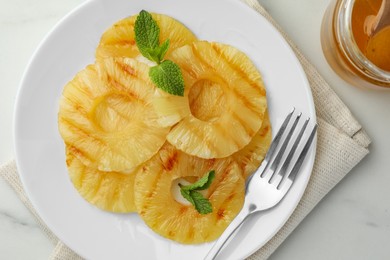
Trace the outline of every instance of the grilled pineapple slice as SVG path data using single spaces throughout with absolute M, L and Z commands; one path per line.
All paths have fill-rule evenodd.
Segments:
M 129 57 L 134 58 L 141 54 L 140 53 L 136 45 L 135 40 L 134 27 L 137 15 L 135 15 L 121 20 L 109 28 L 102 36 L 96 51 L 96 58 L 98 59 L 108 57 Z M 160 43 L 161 43 L 168 39 L 170 40 L 170 46 L 167 55 L 175 49 L 195 41 L 196 39 L 192 32 L 181 23 L 170 17 L 165 15 L 152 13 L 152 17 L 157 23 L 160 29 Z
M 267 111 L 264 119 L 263 123 L 259 131 L 255 135 L 248 145 L 247 145 L 242 149 L 236 152 L 228 158 L 229 160 L 233 159 L 238 164 L 242 171 L 245 179 L 246 179 L 258 169 L 266 154 L 269 148 L 272 138 L 272 134 L 270 121 L 269 116 Z M 221 160 L 226 160 L 225 158 Z
M 189 154 L 204 158 L 220 158 L 229 156 L 249 143 L 261 127 L 267 105 L 266 98 L 266 92 L 262 82 L 261 76 L 247 56 L 235 48 L 224 44 L 200 41 L 177 49 L 168 56 L 181 67 L 185 83 L 185 95 L 188 99 L 188 105 L 191 112 L 172 128 L 167 137 L 168 141 L 177 148 Z
M 214 160 L 207 160 L 188 155 L 168 144 L 166 144 L 155 157 L 145 164 L 143 171 L 137 174 L 134 187 L 135 197 L 135 203 L 140 216 L 151 229 L 162 236 L 176 241 L 181 243 L 190 244 L 201 243 L 211 241 L 220 236 L 225 229 L 241 209 L 244 201 L 244 180 L 241 170 L 235 162 L 230 163 Z M 205 192 L 204 196 L 210 200 L 213 210 L 210 214 L 202 215 L 196 210 L 193 205 L 184 204 L 178 201 L 172 193 L 173 185 L 177 185 L 177 179 L 197 180 L 211 170 L 215 170 L 216 176 L 210 187 Z
M 126 66 L 107 69 L 113 63 L 106 63 L 107 72 L 104 77 L 99 77 L 95 66 L 90 65 L 76 75 L 65 87 L 61 98 L 58 119 L 60 133 L 66 144 L 75 148 L 75 155 L 86 165 L 102 171 L 118 171 L 123 172 L 130 171 L 135 167 L 149 159 L 156 153 L 165 142 L 169 127 L 162 127 L 157 124 L 158 119 L 155 110 L 148 100 L 155 93 L 156 89 L 150 82 L 143 80 L 148 76 L 143 74 L 148 70 L 142 67 L 146 65 L 127 58 Z
M 66 148 L 66 161 L 70 178 L 75 188 L 84 199 L 90 203 L 103 210 L 112 212 L 121 213 L 135 212 L 136 208 L 134 202 L 134 192 L 133 192 L 135 176 L 139 169 L 138 167 L 130 174 L 125 174 L 117 172 L 103 172 L 91 167 L 85 166 L 74 154 L 78 152 L 76 148 L 70 146 Z

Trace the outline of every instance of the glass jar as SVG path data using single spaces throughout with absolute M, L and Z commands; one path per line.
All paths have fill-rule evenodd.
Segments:
M 352 85 L 360 87 L 390 89 L 390 72 L 379 68 L 366 57 L 357 45 L 352 29 L 352 16 L 355 0 L 333 0 L 327 10 L 322 21 L 321 32 L 321 43 L 324 54 L 328 62 L 337 74 Z

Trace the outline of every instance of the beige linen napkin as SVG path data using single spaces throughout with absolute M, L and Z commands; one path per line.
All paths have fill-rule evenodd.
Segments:
M 256 0 L 242 0 L 271 22 L 282 34 L 294 50 L 302 65 L 306 73 L 310 83 L 315 103 L 319 126 L 318 131 L 318 136 L 316 158 L 312 175 L 305 192 L 300 202 L 292 215 L 286 223 L 276 235 L 264 246 L 247 259 L 254 260 L 265 259 L 269 257 L 276 249 L 299 224 L 311 211 L 324 196 L 363 158 L 368 154 L 368 147 L 370 139 L 348 109 L 310 63 L 306 59 L 272 18 L 259 4 Z M 70 260 L 82 259 L 58 239 L 47 227 L 34 210 L 23 189 L 19 179 L 15 162 L 13 161 L 0 167 L 0 174 L 14 189 L 20 198 L 33 214 L 42 229 L 51 241 L 56 244 L 55 248 L 49 259 Z

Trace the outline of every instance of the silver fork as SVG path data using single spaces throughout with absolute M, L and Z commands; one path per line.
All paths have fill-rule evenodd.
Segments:
M 289 190 L 293 183 L 308 151 L 313 141 L 317 128 L 317 124 L 313 127 L 309 136 L 306 141 L 302 150 L 288 174 L 287 173 L 288 168 L 293 159 L 294 155 L 308 125 L 310 118 L 306 119 L 299 132 L 295 137 L 294 143 L 288 149 L 288 145 L 294 134 L 294 132 L 302 114 L 296 115 L 290 128 L 283 141 L 283 134 L 286 130 L 295 111 L 295 107 L 287 116 L 275 137 L 260 167 L 252 176 L 247 183 L 245 200 L 244 205 L 241 211 L 226 229 L 210 250 L 204 260 L 210 260 L 216 257 L 226 242 L 247 218 L 251 214 L 269 209 L 275 206 L 279 203 Z M 283 164 L 281 164 L 283 155 L 287 154 Z M 281 145 L 276 155 L 275 154 L 280 143 Z

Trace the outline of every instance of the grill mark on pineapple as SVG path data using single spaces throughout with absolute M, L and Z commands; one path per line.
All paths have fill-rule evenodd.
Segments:
M 88 118 L 89 111 L 86 109 L 89 108 L 90 104 L 82 104 L 76 101 L 73 101 L 66 97 L 63 97 L 62 101 L 60 105 L 59 115 L 67 115 L 71 114 L 75 117 L 74 113 L 78 117 Z
M 70 97 L 63 96 L 61 101 L 60 106 L 59 114 L 65 114 L 74 113 L 76 110 L 80 116 L 87 118 L 88 116 L 88 112 L 85 107 L 78 102 L 69 98 Z
M 234 111 L 233 110 L 231 114 L 234 119 L 239 122 L 240 125 L 244 128 L 245 132 L 249 137 L 253 137 L 256 133 L 253 129 L 249 127 L 245 121 Z
M 66 144 L 64 145 L 68 146 L 66 148 L 66 163 L 67 167 L 70 167 L 74 160 L 75 160 L 75 156 L 72 154 L 71 154 L 69 150 L 71 148 Z
M 269 132 L 270 128 L 270 127 L 268 124 L 267 126 L 261 129 L 260 128 L 261 132 L 259 133 L 261 137 L 263 137 Z
M 125 63 L 121 63 L 117 61 L 114 61 L 116 65 L 120 68 L 120 70 L 133 77 L 138 78 L 138 76 L 137 72 L 134 68 L 129 65 Z
M 90 138 L 94 140 L 92 141 L 97 141 L 100 145 L 109 149 L 113 152 L 118 156 L 122 157 L 124 160 L 128 160 L 126 154 L 122 154 L 119 150 L 111 146 L 108 146 L 107 143 L 102 140 L 97 138 L 95 135 L 91 135 L 91 134 L 85 131 L 81 128 L 80 127 L 75 125 L 70 121 L 64 118 L 60 118 L 71 128 L 74 128 L 75 131 L 70 131 L 73 132 L 78 132 L 77 136 L 79 134 L 87 138 Z M 91 160 L 92 162 L 96 162 L 96 160 Z M 76 144 L 71 144 L 74 145 Z
M 74 104 L 74 108 L 79 114 L 85 116 L 83 117 L 87 117 L 88 114 L 85 108 L 79 104 L 77 103 L 78 104 Z
M 158 184 L 163 175 L 163 168 L 161 167 L 160 166 L 157 172 L 157 170 L 152 172 L 153 173 L 145 173 L 146 178 L 150 176 L 146 176 L 147 175 L 152 175 L 153 179 L 153 184 L 151 185 L 149 185 L 149 189 L 147 195 L 146 193 L 143 200 L 145 204 L 145 205 L 149 203 L 147 202 L 153 201 L 154 198 L 156 194 L 156 192 L 155 192 L 158 186 Z
M 209 190 L 208 193 L 209 194 L 208 197 L 209 198 L 213 195 L 218 188 L 218 187 L 228 176 L 230 172 L 231 166 L 231 162 L 228 166 L 223 169 L 222 173 L 220 173 L 216 174 L 216 180 L 214 180 L 208 190 Z
M 70 132 L 72 132 L 72 138 L 73 138 L 75 134 L 76 136 L 80 135 L 87 138 L 88 137 L 90 137 L 101 144 L 105 145 L 105 144 L 102 140 L 92 137 L 89 133 L 89 132 L 81 128 L 80 127 L 69 120 L 65 118 L 60 118 L 60 121 L 64 122 L 62 124 L 63 127 L 67 127 Z M 95 160 L 91 157 L 87 156 L 87 154 L 89 154 L 84 151 L 78 150 L 79 153 L 80 151 L 80 155 L 83 154 L 83 157 L 88 159 L 89 161 L 94 162 Z M 74 143 L 68 143 L 73 146 L 72 147 L 76 149 L 76 147 Z
M 235 215 L 229 216 L 229 211 L 231 211 L 232 210 L 227 210 L 232 202 L 232 201 L 236 199 L 237 194 L 238 195 L 236 192 L 232 192 L 221 204 L 217 212 L 215 220 L 215 225 L 218 225 L 218 222 L 223 221 L 227 221 L 227 225 L 231 223 L 231 222 L 234 218 L 239 212 L 240 210 L 237 211 Z M 237 185 L 231 190 L 237 190 L 239 183 L 237 183 Z M 244 200 L 242 200 L 240 207 L 241 208 L 243 204 Z M 236 203 L 239 202 L 238 200 Z M 226 217 L 230 216 L 229 217 L 229 218 Z
M 83 158 L 87 160 L 88 161 L 93 162 L 93 159 L 90 157 L 84 152 L 76 147 L 72 145 L 71 145 L 67 147 L 69 148 L 68 149 L 70 153 L 80 160 L 80 158 Z M 73 162 L 73 161 L 74 160 L 70 161 Z
M 214 67 L 206 61 L 199 54 L 194 44 L 192 44 L 191 47 L 192 48 L 192 52 L 197 59 L 205 66 L 207 66 L 209 71 L 213 71 L 225 84 L 229 90 L 231 90 L 236 97 L 243 102 L 244 106 L 256 114 L 258 113 L 258 108 L 247 99 L 248 97 L 245 96 L 238 92 L 237 88 L 231 86 L 231 84 L 228 84 L 225 79 L 221 78 L 221 75 L 219 75 Z
M 245 96 L 240 93 L 237 89 L 238 88 L 231 88 L 232 91 L 237 98 L 242 102 L 244 106 L 250 110 L 252 112 L 257 115 L 260 113 L 259 110 L 260 108 L 255 105 L 257 104 L 254 104 L 247 99 L 249 98 Z M 265 96 L 262 97 L 265 99 Z
M 212 159 L 207 159 L 205 162 L 208 168 L 209 169 L 213 168 L 215 164 L 217 161 L 217 159 L 215 158 L 210 158 Z M 195 170 L 195 167 L 194 168 Z
M 211 44 L 212 47 L 219 57 L 221 57 L 225 62 L 233 71 L 237 72 L 241 79 L 242 79 L 248 82 L 248 85 L 258 92 L 259 90 L 261 94 L 264 95 L 266 94 L 264 87 L 262 85 L 261 80 L 261 76 L 258 71 L 254 71 L 254 73 L 258 74 L 259 82 L 257 82 L 251 79 L 248 75 L 248 73 L 243 70 L 238 66 L 234 63 L 230 62 L 229 59 L 222 50 L 217 44 Z M 252 63 L 253 67 L 255 67 L 254 64 L 246 57 L 250 63 Z
M 103 43 L 103 46 L 110 46 L 114 45 L 115 46 L 124 47 L 135 46 L 136 43 L 134 39 L 128 39 L 130 40 L 124 39 L 120 39 L 115 41 L 114 41 L 111 43 Z
M 191 47 L 192 53 L 194 56 L 194 58 L 198 59 L 198 60 L 200 63 L 208 68 L 206 71 L 211 71 L 213 72 L 215 76 L 217 76 L 228 86 L 229 86 L 226 81 L 222 78 L 220 77 L 223 75 L 219 75 L 214 67 L 205 60 L 203 58 L 199 53 L 198 49 L 196 48 L 195 44 L 191 44 Z
M 178 214 L 179 216 L 184 215 L 185 215 L 186 211 L 187 212 L 189 208 L 188 206 L 180 206 Z
M 216 214 L 217 220 L 217 222 L 221 220 L 225 217 L 225 209 L 223 208 L 219 208 Z
M 150 79 L 148 73 L 142 73 L 146 68 L 148 71 L 148 66 L 140 62 L 136 62 L 135 64 L 127 64 L 125 61 L 121 60 L 114 60 L 115 65 L 119 68 L 119 71 L 133 78 L 133 80 L 138 80 L 152 89 L 156 89 L 155 88 L 154 84 L 150 82 Z
M 122 95 L 132 101 L 135 100 L 135 101 L 140 103 L 140 106 L 145 106 L 143 107 L 149 106 L 147 101 L 140 97 L 138 94 L 131 90 L 126 88 L 123 84 L 119 82 L 115 79 L 110 76 L 108 76 L 108 79 L 111 85 L 114 86 L 115 89 L 119 91 L 119 93 L 113 93 L 115 94 Z M 119 115 L 119 111 L 115 110 L 117 111 Z
M 230 129 L 223 125 L 219 124 L 215 124 L 215 128 L 218 129 L 220 134 L 225 137 L 226 140 L 228 140 L 232 141 L 237 149 L 240 149 L 241 147 L 241 142 L 234 137 L 236 137 L 235 133 L 232 133 Z
M 201 140 L 206 148 L 210 151 L 216 151 L 219 153 L 221 151 L 217 144 L 211 140 L 210 141 L 207 137 L 206 139 L 206 131 L 190 131 L 192 134 L 198 138 L 198 140 Z M 184 128 L 187 129 L 191 129 L 191 126 L 194 124 L 189 124 Z M 192 113 L 191 116 L 193 117 Z M 189 125 L 190 127 L 187 126 Z M 205 124 L 207 124 L 206 122 Z
M 87 132 L 89 131 L 84 129 L 79 125 L 75 124 L 75 122 L 70 121 L 70 119 L 63 117 L 62 118 L 61 116 L 60 121 L 63 121 L 64 125 L 67 126 L 72 129 L 73 127 L 73 135 L 71 136 L 77 135 L 75 136 L 80 135 L 86 137 L 92 138 L 94 140 L 105 146 L 108 145 L 103 140 L 99 139 L 90 132 Z M 74 133 L 76 132 L 77 134 Z M 74 145 L 73 143 L 72 145 Z
M 175 150 L 167 159 L 163 160 L 163 159 L 161 160 L 163 168 L 168 171 L 171 171 L 173 168 L 178 162 L 179 157 L 178 156 L 178 151 Z
M 134 99 L 138 100 L 143 103 L 146 103 L 141 99 L 140 99 L 138 95 L 129 89 L 125 87 L 125 86 L 110 75 L 107 75 L 107 80 L 108 82 L 111 86 L 122 94 L 126 95 Z
M 235 191 L 234 193 L 230 194 L 228 198 L 224 200 L 220 206 L 216 215 L 216 226 L 218 222 L 226 220 L 230 220 L 228 224 L 234 219 L 235 215 L 227 219 L 228 215 L 229 215 L 229 211 L 227 210 L 230 203 L 232 203 L 233 199 L 235 199 L 236 195 Z M 236 214 L 237 214 L 240 212 L 238 211 Z

